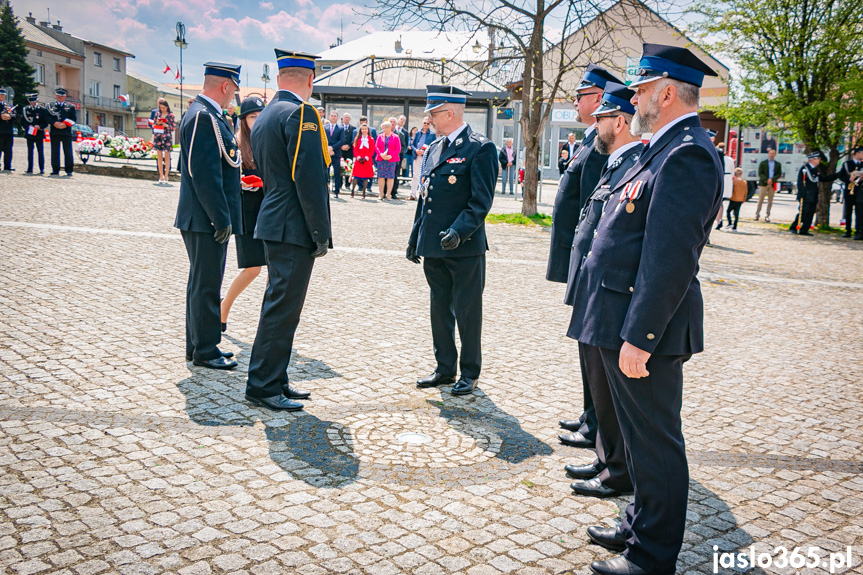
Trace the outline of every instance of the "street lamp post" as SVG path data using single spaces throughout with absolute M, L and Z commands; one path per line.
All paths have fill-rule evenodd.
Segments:
M 187 48 L 188 45 L 185 38 L 186 29 L 184 24 L 178 21 L 176 24 L 176 31 L 177 35 L 174 43 L 180 50 L 180 62 L 179 66 L 180 86 L 180 114 L 182 117 L 183 109 L 183 101 L 184 97 L 183 90 L 183 50 Z
M 264 98 L 265 105 L 267 101 L 267 84 L 270 80 L 269 73 L 269 66 L 266 62 L 263 65 L 263 74 L 261 78 L 265 85 Z

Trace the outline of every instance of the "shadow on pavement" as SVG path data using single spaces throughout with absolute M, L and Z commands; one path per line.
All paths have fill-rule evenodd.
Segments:
M 186 397 L 185 409 L 190 420 L 199 425 L 209 427 L 252 428 L 259 419 L 264 425 L 266 437 L 269 443 L 269 455 L 273 462 L 293 477 L 315 487 L 341 487 L 355 480 L 359 470 L 359 459 L 354 455 L 351 431 L 338 423 L 324 420 L 306 411 L 292 412 L 275 412 L 248 404 L 242 396 L 245 384 L 245 372 L 221 373 L 215 374 L 203 368 L 177 383 L 178 390 Z M 317 360 L 295 355 L 289 371 L 291 380 L 295 382 L 339 376 L 327 365 Z
M 450 388 L 440 389 L 441 401 L 426 400 L 428 404 L 438 408 L 441 417 L 449 421 L 457 420 L 460 424 L 459 430 L 479 441 L 486 436 L 481 433 L 482 429 L 495 433 L 501 440 L 501 446 L 495 457 L 512 464 L 520 463 L 532 457 L 553 454 L 552 448 L 521 428 L 518 419 L 502 410 L 482 391 L 477 388 L 470 396 L 458 397 L 450 393 Z M 474 428 L 482 428 L 475 432 Z

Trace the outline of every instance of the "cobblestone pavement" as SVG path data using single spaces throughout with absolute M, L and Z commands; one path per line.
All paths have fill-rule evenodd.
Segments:
M 572 496 L 562 466 L 591 461 L 592 453 L 559 445 L 557 420 L 580 413 L 580 384 L 576 344 L 563 336 L 568 319 L 562 286 L 544 281 L 549 233 L 539 228 L 491 225 L 484 331 L 484 369 L 477 394 L 457 399 L 444 390 L 419 390 L 412 382 L 433 368 L 426 285 L 420 268 L 402 257 L 415 206 L 408 202 L 333 200 L 336 251 L 317 261 L 289 375 L 314 395 L 303 413 L 278 414 L 246 405 L 241 396 L 265 281 L 261 277 L 239 298 L 230 317 L 224 349 L 236 352 L 241 367 L 230 373 L 208 371 L 182 361 L 186 254 L 172 223 L 178 188 L 157 188 L 146 182 L 80 175 L 68 179 L 26 178 L 19 154 L 16 174 L 0 176 L 0 498 L 0 571 L 12 574 L 282 574 L 586 573 L 589 562 L 612 554 L 586 542 L 585 527 L 613 521 L 628 499 L 599 500 Z M 683 416 L 691 467 L 689 520 L 679 573 L 713 573 L 714 549 L 770 551 L 779 546 L 851 552 L 853 565 L 836 571 L 863 573 L 863 455 L 863 363 L 860 359 L 863 244 L 834 237 L 794 238 L 774 226 L 745 221 L 737 234 L 716 232 L 702 259 L 707 351 L 687 363 Z M 402 444 L 399 435 L 425 432 L 429 443 Z M 516 210 L 516 202 L 498 198 L 494 211 Z M 749 573 L 791 573 L 795 570 L 765 566 Z M 234 249 L 230 248 L 227 282 L 236 274 Z

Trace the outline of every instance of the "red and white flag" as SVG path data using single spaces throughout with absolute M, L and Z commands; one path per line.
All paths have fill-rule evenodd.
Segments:
M 166 67 L 164 71 L 163 69 L 163 74 L 165 74 L 171 71 L 173 71 L 172 70 L 169 65 L 165 61 Z

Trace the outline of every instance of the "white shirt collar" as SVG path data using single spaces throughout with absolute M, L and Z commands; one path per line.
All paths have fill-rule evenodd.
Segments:
M 607 166 L 611 166 L 614 161 L 621 157 L 623 153 L 632 148 L 642 143 L 638 140 L 625 144 L 610 154 L 607 162 Z
M 595 121 L 594 123 L 589 126 L 585 129 L 584 137 L 586 138 L 591 132 L 595 130 L 597 125 Z
M 468 123 L 463 123 L 461 126 L 449 134 L 447 137 L 448 138 L 450 143 L 454 142 L 461 132 L 466 128 L 467 124 Z
M 684 114 L 674 119 L 654 133 L 649 142 L 650 146 L 654 145 L 658 140 L 664 134 L 677 124 L 686 119 L 694 117 L 698 117 L 697 112 L 693 112 Z
M 214 100 L 211 98 L 203 94 L 199 94 L 199 96 L 208 102 L 212 104 L 213 107 L 217 110 L 222 110 L 221 106 Z

